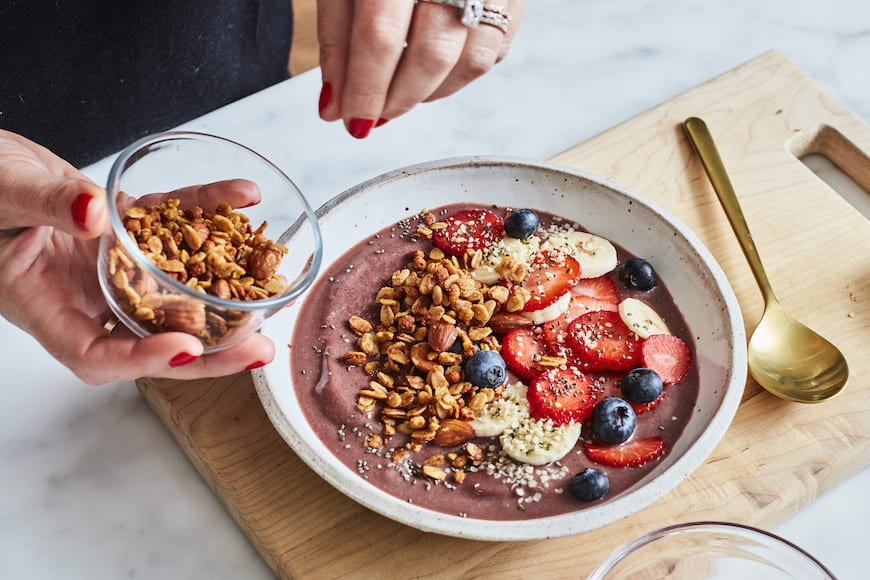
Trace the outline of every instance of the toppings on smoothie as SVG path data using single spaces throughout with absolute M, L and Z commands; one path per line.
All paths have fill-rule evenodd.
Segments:
M 396 472 L 406 481 L 450 488 L 481 485 L 482 476 L 509 487 L 520 510 L 551 493 L 569 492 L 580 501 L 596 501 L 608 495 L 612 481 L 602 469 L 584 468 L 567 481 L 579 461 L 613 467 L 638 467 L 665 454 L 665 442 L 637 419 L 660 403 L 664 386 L 684 379 L 692 359 L 687 345 L 675 337 L 649 303 L 665 306 L 662 312 L 672 315 L 673 306 L 664 289 L 640 296 L 634 286 L 617 287 L 617 248 L 606 239 L 583 231 L 575 224 L 530 210 L 499 210 L 493 207 L 422 213 L 399 223 L 413 248 L 392 272 L 384 271 L 383 284 L 341 330 L 348 349 L 338 357 L 352 377 L 365 377 L 366 384 L 356 386 L 356 409 L 365 416 L 365 429 L 357 426 L 366 454 L 388 460 L 376 467 Z M 365 455 L 358 467 L 364 478 L 371 471 Z
M 596 404 L 593 410 L 591 422 L 592 433 L 596 441 L 610 445 L 622 444 L 632 436 L 636 427 L 636 415 L 629 403 L 618 397 L 607 397 Z
M 589 459 L 599 464 L 614 467 L 639 467 L 663 455 L 665 451 L 665 447 L 663 439 L 659 437 L 650 437 L 643 439 L 632 440 L 620 445 L 612 445 L 596 443 L 588 443 L 584 444 L 584 450 Z
M 643 258 L 631 258 L 622 266 L 619 272 L 619 279 L 628 288 L 644 291 L 650 290 L 657 284 L 657 275 L 651 264 Z
M 462 258 L 468 251 L 486 250 L 500 240 L 504 233 L 504 224 L 502 218 L 490 211 L 484 209 L 460 211 L 447 217 L 443 222 L 436 222 L 431 225 L 433 244 L 449 255 Z M 435 223 L 439 224 L 436 230 Z
M 504 220 L 504 229 L 507 236 L 521 240 L 525 240 L 531 236 L 537 231 L 540 222 L 537 213 L 530 209 L 517 209 L 510 213 Z
M 531 263 L 530 269 L 522 283 L 523 288 L 530 294 L 522 310 L 528 312 L 539 311 L 553 304 L 563 297 L 569 294 L 570 290 L 580 279 L 581 271 L 579 263 L 567 253 L 559 250 L 549 249 L 537 253 Z
M 652 335 L 644 341 L 641 351 L 641 360 L 644 366 L 654 370 L 660 375 L 663 383 L 669 385 L 681 381 L 687 373 L 691 362 L 691 352 L 687 344 L 676 336 L 668 335 Z
M 504 383 L 506 378 L 506 368 L 505 361 L 499 353 L 491 350 L 481 350 L 476 352 L 464 362 L 464 366 L 465 378 L 473 385 L 480 388 L 494 388 L 498 387 Z
M 577 358 L 578 362 L 585 371 L 629 370 L 637 366 L 640 361 L 640 353 L 642 340 L 623 323 L 618 313 L 607 311 L 595 311 L 581 315 L 567 327 L 567 343 Z
M 620 382 L 620 387 L 624 398 L 629 402 L 646 404 L 655 401 L 662 395 L 663 389 L 663 382 L 661 377 L 658 373 L 651 369 L 641 367 L 630 371 L 624 376 Z
M 561 367 L 551 369 L 535 378 L 529 386 L 528 394 L 530 414 L 534 418 L 551 419 L 555 425 L 565 425 L 571 422 L 580 423 L 591 415 L 597 398 L 597 390 L 591 378 L 574 367 Z
M 610 487 L 609 479 L 605 472 L 592 468 L 587 468 L 573 475 L 569 483 L 569 489 L 572 496 L 581 501 L 588 502 L 596 501 L 603 498 L 609 493 Z

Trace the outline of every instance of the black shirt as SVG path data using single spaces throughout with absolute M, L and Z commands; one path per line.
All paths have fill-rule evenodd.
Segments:
M 120 149 L 136 138 L 180 124 L 286 78 L 292 28 L 291 0 L 1 0 L 0 5 L 0 128 L 13 131 L 40 143 L 76 166 L 84 166 Z

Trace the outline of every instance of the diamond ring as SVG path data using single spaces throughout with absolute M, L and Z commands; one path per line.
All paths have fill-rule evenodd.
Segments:
M 460 9 L 460 15 L 461 23 L 469 28 L 475 28 L 480 24 L 487 24 L 495 27 L 499 29 L 503 32 L 507 32 L 510 22 L 510 15 L 505 8 L 496 5 L 486 4 L 481 0 L 418 0 L 454 7 Z

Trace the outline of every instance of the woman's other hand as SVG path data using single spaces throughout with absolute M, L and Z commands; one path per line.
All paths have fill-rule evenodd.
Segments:
M 405 113 L 421 102 L 434 100 L 450 95 L 487 72 L 507 54 L 524 11 L 527 0 L 499 0 L 483 3 L 485 19 L 473 29 L 461 23 L 462 10 L 438 0 L 318 0 L 318 32 L 323 85 L 319 105 L 321 118 L 328 121 L 342 119 L 349 133 L 356 138 L 365 138 L 373 128 Z

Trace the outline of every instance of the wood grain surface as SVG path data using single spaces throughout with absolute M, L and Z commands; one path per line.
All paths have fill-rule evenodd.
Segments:
M 717 141 L 774 287 L 785 308 L 845 350 L 852 374 L 844 394 L 826 404 L 806 406 L 773 398 L 750 380 L 734 422 L 706 463 L 668 495 L 632 517 L 580 536 L 522 543 L 477 542 L 424 533 L 374 514 L 334 490 L 297 458 L 271 426 L 247 373 L 219 379 L 181 382 L 147 379 L 138 381 L 142 393 L 266 561 L 279 577 L 413 577 L 464 578 L 489 577 L 583 577 L 620 543 L 661 526 L 685 521 L 726 520 L 770 528 L 870 461 L 870 222 L 798 161 L 809 152 L 823 153 L 870 191 L 870 128 L 779 54 L 772 51 L 557 156 L 554 161 L 607 176 L 659 202 L 695 231 L 726 271 L 741 304 L 748 333 L 754 328 L 762 310 L 761 296 L 715 196 L 681 129 L 681 121 L 692 115 L 704 117 Z

